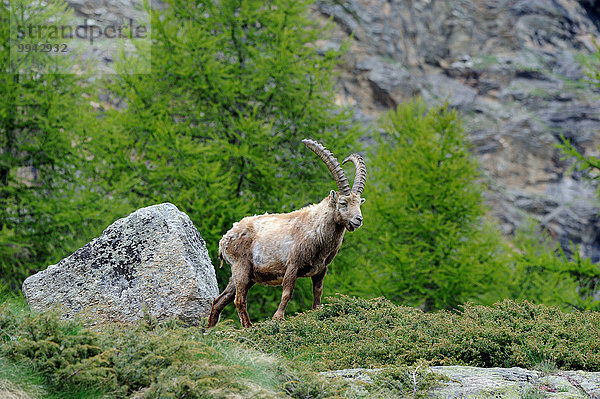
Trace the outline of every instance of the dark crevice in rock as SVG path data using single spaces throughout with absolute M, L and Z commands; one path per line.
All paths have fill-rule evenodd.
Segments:
M 579 0 L 580 3 L 584 10 L 585 10 L 590 21 L 595 25 L 596 29 L 600 30 L 600 2 L 596 0 Z

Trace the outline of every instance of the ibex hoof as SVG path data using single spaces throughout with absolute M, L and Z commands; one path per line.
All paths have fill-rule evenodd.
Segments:
M 284 314 L 275 313 L 275 314 L 272 319 L 274 321 L 280 321 L 284 320 Z

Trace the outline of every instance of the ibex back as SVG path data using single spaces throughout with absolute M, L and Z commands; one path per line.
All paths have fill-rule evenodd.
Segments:
M 243 327 L 251 327 L 251 323 L 247 311 L 247 292 L 256 283 L 266 285 L 284 285 L 281 301 L 273 319 L 283 319 L 286 306 L 291 298 L 296 279 L 300 277 L 311 277 L 313 282 L 313 310 L 320 306 L 324 278 L 328 267 L 340 248 L 346 230 L 351 232 L 360 227 L 363 220 L 360 207 L 365 200 L 361 197 L 366 180 L 366 168 L 362 157 L 355 153 L 346 158 L 343 162 L 351 161 L 355 166 L 355 178 L 352 190 L 341 167 L 333 154 L 320 144 L 311 140 L 303 140 L 304 144 L 322 159 L 332 174 L 338 186 L 338 191 L 333 190 L 320 202 L 286 214 L 268 214 L 242 218 L 240 222 L 235 223 L 219 242 L 219 257 L 231 265 L 232 276 L 225 290 L 214 300 L 208 323 L 211 328 L 218 322 L 220 314 L 225 306 L 234 301 Z

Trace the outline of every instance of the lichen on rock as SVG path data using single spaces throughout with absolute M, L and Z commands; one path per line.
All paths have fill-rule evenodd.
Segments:
M 432 366 L 427 369 L 429 373 L 433 373 L 441 377 L 438 382 L 426 393 L 427 397 L 443 399 L 466 398 L 472 399 L 481 398 L 520 399 L 525 397 L 567 399 L 600 398 L 600 373 L 596 372 L 572 371 L 558 371 L 548 374 L 541 371 L 524 369 L 519 367 L 503 368 L 485 368 L 466 366 Z M 354 368 L 320 373 L 325 377 L 332 378 L 341 378 L 349 382 L 355 392 L 367 393 L 366 387 L 374 382 L 372 376 L 376 376 L 387 369 L 368 369 Z M 420 384 L 417 377 L 415 385 Z

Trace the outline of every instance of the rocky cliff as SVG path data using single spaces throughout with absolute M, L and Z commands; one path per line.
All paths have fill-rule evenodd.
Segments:
M 554 147 L 563 134 L 587 155 L 596 154 L 600 139 L 600 99 L 598 90 L 585 82 L 584 66 L 595 49 L 592 37 L 599 37 L 600 7 L 595 1 L 557 0 L 464 0 L 454 1 L 432 0 L 327 0 L 318 2 L 313 11 L 321 19 L 332 18 L 335 23 L 334 38 L 319 45 L 337 47 L 345 40 L 350 40 L 350 52 L 345 58 L 338 84 L 337 102 L 355 107 L 357 120 L 367 124 L 376 119 L 379 114 L 416 95 L 421 95 L 431 103 L 446 100 L 463 114 L 466 128 L 489 183 L 487 199 L 504 232 L 510 234 L 529 217 L 537 219 L 567 249 L 572 242 L 580 245 L 580 252 L 596 261 L 600 261 L 600 223 L 594 188 L 579 175 L 566 173 L 572 160 L 561 160 L 562 153 Z

